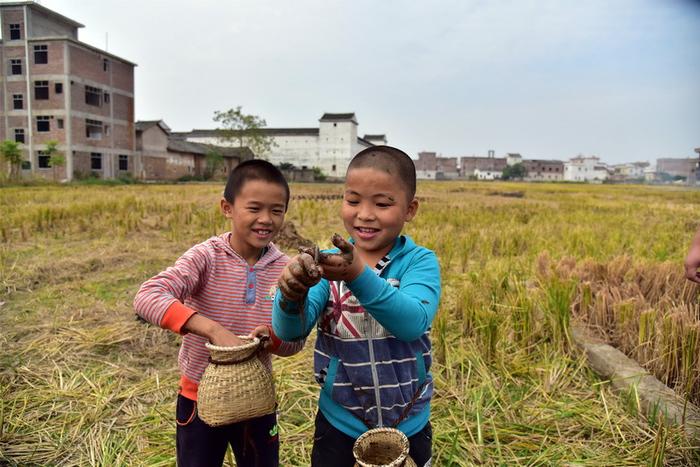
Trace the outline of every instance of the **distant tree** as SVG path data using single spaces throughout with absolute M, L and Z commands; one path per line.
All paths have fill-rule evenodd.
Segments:
M 9 140 L 5 140 L 0 143 L 0 153 L 10 166 L 10 179 L 18 179 L 20 174 L 20 169 L 22 161 L 22 154 L 16 141 Z
M 55 183 L 57 181 L 58 175 L 57 168 L 65 166 L 66 161 L 64 155 L 58 149 L 58 141 L 52 140 L 46 142 L 46 148 L 44 152 L 49 158 L 49 164 L 53 171 L 53 179 Z
M 670 174 L 666 172 L 661 172 L 657 174 L 658 181 L 659 180 L 666 183 L 668 182 L 672 182 L 675 178 Z
M 518 163 L 511 166 L 508 166 L 503 170 L 501 178 L 504 180 L 523 179 L 527 176 L 527 170 L 522 163 Z
M 220 152 L 215 149 L 210 149 L 205 156 L 205 163 L 204 178 L 207 180 L 213 178 L 223 165 L 224 161 L 224 157 Z
M 295 170 L 296 168 L 297 167 L 293 164 L 288 162 L 281 162 L 278 166 L 279 169 L 282 170 Z
M 312 167 L 312 169 L 314 176 L 314 180 L 317 181 L 324 181 L 326 180 L 326 176 L 321 169 L 322 168 L 316 167 Z
M 227 142 L 236 143 L 238 147 L 248 147 L 253 153 L 255 157 L 263 158 L 272 148 L 275 144 L 273 139 L 265 134 L 261 131 L 266 125 L 266 121 L 262 118 L 255 115 L 248 114 L 244 114 L 240 105 L 238 107 L 224 111 L 215 111 L 213 120 L 221 125 L 218 129 L 220 139 Z

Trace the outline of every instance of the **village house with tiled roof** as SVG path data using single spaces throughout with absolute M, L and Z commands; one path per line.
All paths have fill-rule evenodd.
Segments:
M 248 147 L 231 147 L 206 144 L 189 141 L 173 133 L 167 124 L 162 120 L 152 120 L 148 121 L 137 121 L 135 125 L 136 133 L 136 153 L 141 161 L 140 171 L 134 176 L 147 180 L 176 180 L 184 176 L 203 177 L 206 166 L 206 155 L 214 150 L 223 157 L 223 162 L 214 176 L 225 176 L 242 161 L 253 158 L 253 154 Z
M 291 164 L 300 169 L 318 168 L 327 176 L 333 178 L 343 178 L 350 161 L 355 154 L 365 148 L 380 144 L 387 144 L 386 134 L 367 135 L 363 137 L 358 137 L 358 123 L 355 113 L 324 113 L 318 121 L 318 127 L 292 128 L 262 128 L 259 133 L 270 137 L 273 142 L 271 150 L 265 154 L 256 154 L 255 157 L 262 157 L 277 165 L 284 163 Z M 191 131 L 172 134 L 188 141 L 209 144 L 226 145 L 231 143 L 221 139 L 219 129 L 195 129 Z

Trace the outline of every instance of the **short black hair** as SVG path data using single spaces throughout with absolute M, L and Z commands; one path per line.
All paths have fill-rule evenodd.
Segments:
M 388 146 L 380 145 L 364 149 L 354 156 L 349 165 L 347 171 L 357 168 L 372 168 L 380 170 L 398 178 L 405 189 L 409 201 L 415 197 L 416 189 L 416 174 L 415 165 L 412 159 L 404 152 L 394 147 Z
M 285 207 L 285 211 L 289 205 L 290 191 L 288 184 L 284 176 L 278 168 L 269 162 L 262 159 L 251 159 L 238 164 L 230 173 L 224 191 L 224 197 L 226 201 L 233 204 L 236 196 L 238 195 L 246 182 L 254 180 L 260 180 L 279 185 L 284 188 L 286 194 Z

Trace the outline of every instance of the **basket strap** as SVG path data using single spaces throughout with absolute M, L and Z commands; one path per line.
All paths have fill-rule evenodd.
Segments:
M 250 360 L 258 355 L 262 351 L 264 347 L 266 342 L 270 339 L 268 336 L 262 336 L 255 350 L 245 357 L 239 359 L 222 361 L 223 360 L 213 360 L 210 355 L 209 360 L 210 363 L 217 365 L 233 365 L 242 363 Z
M 400 416 L 391 427 L 396 428 L 408 415 L 408 414 L 420 396 L 428 382 L 424 381 L 419 387 L 413 396 L 409 404 L 405 407 Z

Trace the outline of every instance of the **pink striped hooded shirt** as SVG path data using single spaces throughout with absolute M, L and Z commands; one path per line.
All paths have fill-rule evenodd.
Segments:
M 195 312 L 215 321 L 237 335 L 247 335 L 258 325 L 271 323 L 271 311 L 278 279 L 289 258 L 271 243 L 256 264 L 251 266 L 231 248 L 229 241 L 231 232 L 215 236 L 191 248 L 176 261 L 174 265 L 143 283 L 134 300 L 134 308 L 139 315 L 149 322 L 181 334 L 183 325 Z M 187 332 L 183 337 L 178 358 L 181 375 L 181 395 L 196 400 L 197 386 L 208 363 L 209 353 L 204 344 L 208 339 Z M 284 356 L 292 355 L 303 348 L 303 342 L 282 342 L 273 335 L 272 353 Z M 261 361 L 271 369 L 270 353 L 264 352 L 260 354 Z

